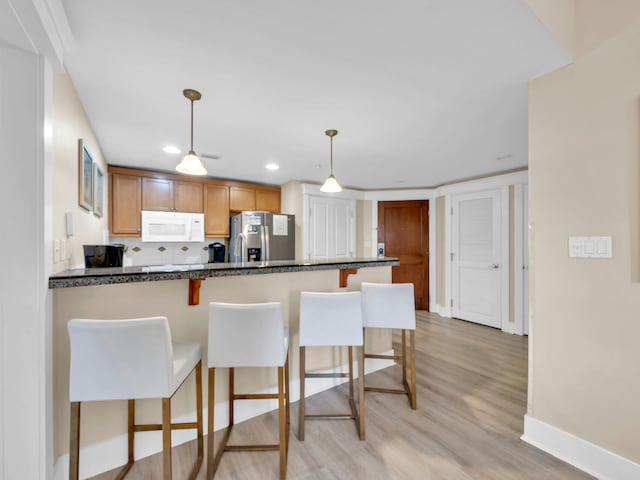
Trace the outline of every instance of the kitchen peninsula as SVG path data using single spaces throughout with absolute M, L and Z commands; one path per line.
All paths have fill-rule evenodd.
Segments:
M 69 417 L 68 384 L 69 362 L 68 321 L 73 318 L 116 319 L 162 315 L 168 317 L 174 341 L 198 341 L 202 342 L 205 366 L 208 329 L 208 302 L 248 303 L 277 301 L 282 304 L 285 323 L 290 328 L 290 355 L 292 401 L 298 401 L 298 315 L 300 291 L 358 291 L 362 282 L 391 282 L 391 268 L 400 262 L 393 258 L 354 258 L 348 259 L 255 262 L 240 264 L 226 263 L 66 270 L 50 277 L 48 286 L 52 289 L 53 313 L 52 335 L 53 339 L 54 415 L 55 457 L 68 453 Z M 111 469 L 126 462 L 126 402 L 95 402 L 83 406 L 81 454 L 88 475 Z M 343 368 L 347 363 L 347 351 L 327 347 L 314 349 L 307 355 L 307 368 L 319 372 Z M 272 391 L 276 382 L 275 370 L 239 372 L 237 384 L 240 391 Z M 178 391 L 172 402 L 173 418 L 186 419 L 195 418 L 193 388 L 188 386 Z M 367 351 L 378 353 L 389 352 L 392 347 L 390 331 L 372 328 L 366 335 Z M 226 375 L 216 376 L 217 403 L 216 408 L 217 429 L 226 425 Z M 259 402 L 238 402 L 236 409 L 239 421 L 276 408 L 269 401 Z M 137 421 L 154 423 L 159 417 L 159 403 L 144 400 L 136 408 Z M 142 454 L 159 452 L 159 438 L 152 437 L 135 449 Z M 197 281 L 199 285 L 199 302 L 190 304 L 192 284 Z M 190 431 L 173 432 L 177 442 L 189 440 Z M 369 364 L 369 371 L 389 365 L 380 360 L 378 364 Z M 332 386 L 327 382 L 321 389 Z

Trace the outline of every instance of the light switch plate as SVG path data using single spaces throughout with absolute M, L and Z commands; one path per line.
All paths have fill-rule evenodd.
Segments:
M 599 237 L 569 237 L 569 257 L 574 258 L 612 258 L 612 236 L 601 236 Z
M 56 263 L 60 262 L 61 244 L 60 240 L 54 240 L 53 251 L 53 259 L 54 263 Z

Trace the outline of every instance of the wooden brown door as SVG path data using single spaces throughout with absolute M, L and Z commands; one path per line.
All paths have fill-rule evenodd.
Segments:
M 423 310 L 429 310 L 429 234 L 428 201 L 423 199 L 416 201 L 387 201 L 378 203 L 378 242 L 385 243 L 385 255 L 399 258 L 400 265 L 392 268 L 392 283 L 414 283 L 414 288 L 416 309 Z

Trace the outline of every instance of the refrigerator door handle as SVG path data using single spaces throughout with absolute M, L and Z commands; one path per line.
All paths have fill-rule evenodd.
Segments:
M 261 252 L 263 252 L 263 255 L 261 255 L 261 261 L 267 261 L 270 259 L 269 248 L 269 243 L 268 232 L 269 234 L 268 226 L 264 225 L 260 227 L 260 233 L 261 237 L 260 240 Z

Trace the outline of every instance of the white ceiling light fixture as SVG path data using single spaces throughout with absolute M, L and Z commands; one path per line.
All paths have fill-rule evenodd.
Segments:
M 279 165 L 278 165 L 274 163 L 269 163 L 265 165 L 265 168 L 272 171 L 278 170 L 280 168 Z
M 336 178 L 333 174 L 333 162 L 332 153 L 333 137 L 337 135 L 339 131 L 331 129 L 333 130 L 326 130 L 325 134 L 330 137 L 331 146 L 330 155 L 330 175 L 325 181 L 320 190 L 325 193 L 334 193 L 341 192 L 342 188 Z
M 172 145 L 167 145 L 162 148 L 162 149 L 165 153 L 172 154 L 180 154 L 181 152 L 182 151 L 178 148 Z
M 192 89 L 183 89 L 183 94 L 191 103 L 191 138 L 190 149 L 187 154 L 183 157 L 182 161 L 176 166 L 176 170 L 181 173 L 192 175 L 206 175 L 207 171 L 203 164 L 201 159 L 198 156 L 193 149 L 193 102 L 201 99 L 201 93 Z

